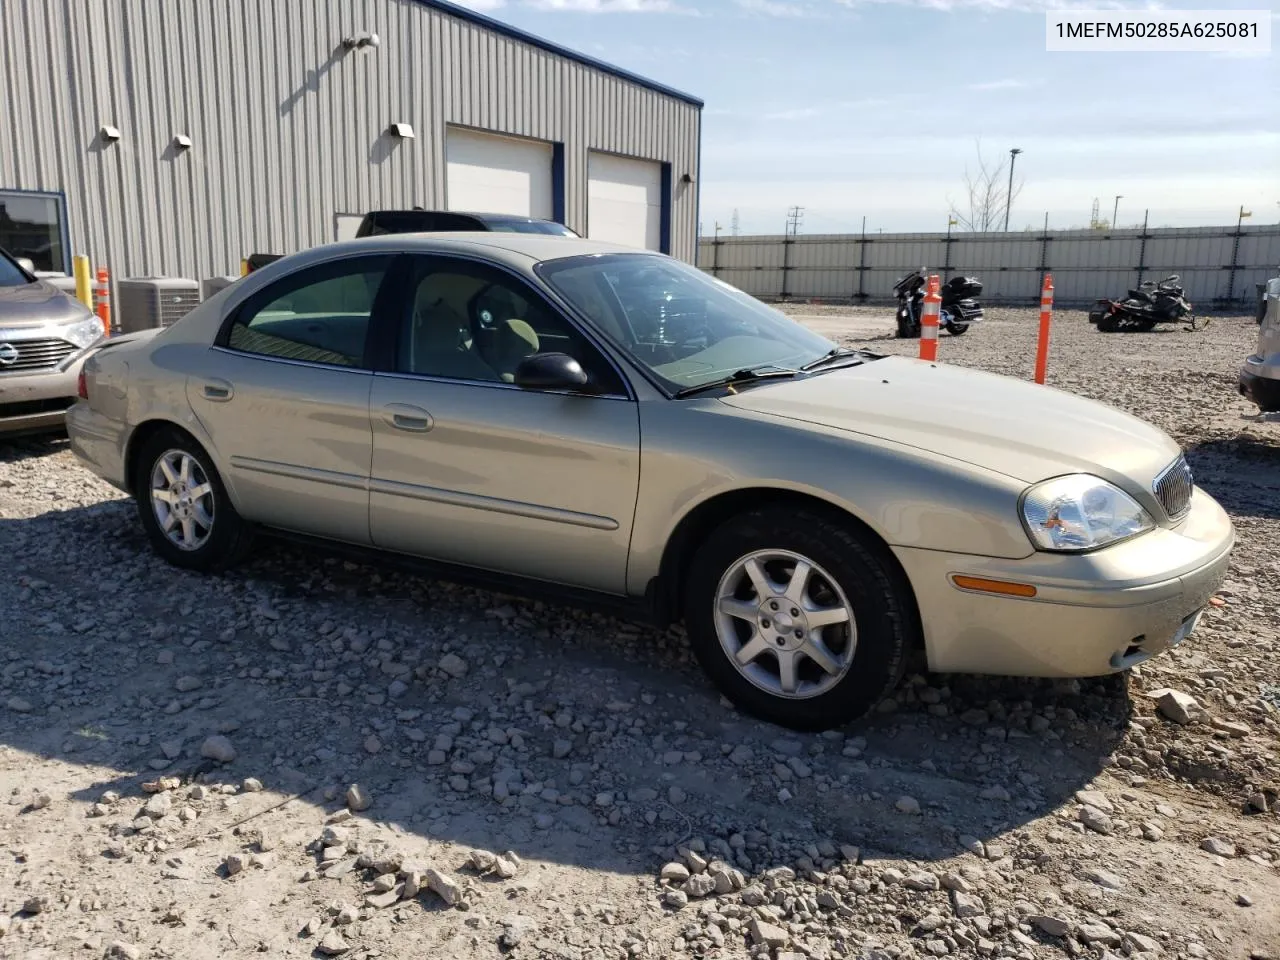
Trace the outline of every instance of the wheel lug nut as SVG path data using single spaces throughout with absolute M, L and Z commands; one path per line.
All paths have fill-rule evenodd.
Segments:
M 793 617 L 799 615 L 799 610 L 795 608 L 791 608 L 790 612 Z
M 796 629 L 795 634 L 796 638 L 800 639 L 804 636 L 803 630 Z
M 779 605 L 777 601 L 770 602 L 770 608 L 776 611 L 779 609 Z
M 768 619 L 764 619 L 761 623 L 762 627 L 767 629 L 770 625 L 770 621 Z

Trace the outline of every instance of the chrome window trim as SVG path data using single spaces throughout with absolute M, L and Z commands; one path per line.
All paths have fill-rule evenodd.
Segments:
M 527 393 L 630 402 L 635 402 L 634 398 L 616 393 L 600 394 L 569 390 L 532 389 L 503 381 L 484 381 L 427 374 L 407 373 L 392 371 L 374 371 L 373 375 L 378 378 L 411 380 L 509 390 Z
M 374 371 L 364 366 L 346 366 L 335 364 L 331 364 L 280 357 L 268 354 L 262 354 L 245 351 L 210 343 L 209 349 L 215 351 L 238 357 L 248 358 L 275 363 L 314 369 L 343 372 L 367 376 L 371 376 Z

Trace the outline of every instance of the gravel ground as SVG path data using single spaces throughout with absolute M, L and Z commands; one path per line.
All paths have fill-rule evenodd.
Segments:
M 911 674 L 883 712 L 855 728 L 807 737 L 744 718 L 722 702 L 694 665 L 681 636 L 577 611 L 464 589 L 281 544 L 261 543 L 246 567 L 220 579 L 184 574 L 151 556 L 129 502 L 79 468 L 61 440 L 0 442 L 0 790 L 0 958 L 232 958 L 258 956 L 605 958 L 678 956 L 892 960 L 935 957 L 1280 958 L 1280 666 L 1280 420 L 1259 418 L 1234 392 L 1236 371 L 1257 330 L 1247 317 L 1218 317 L 1206 330 L 1101 336 L 1077 312 L 1058 313 L 1050 382 L 1150 418 L 1187 445 L 1200 482 L 1231 511 L 1241 536 L 1229 580 L 1190 642 L 1124 677 L 1076 683 Z M 993 309 L 982 326 L 939 343 L 942 360 L 1029 377 L 1036 325 L 1033 311 Z M 847 342 L 903 354 L 886 309 L 788 305 L 801 320 Z

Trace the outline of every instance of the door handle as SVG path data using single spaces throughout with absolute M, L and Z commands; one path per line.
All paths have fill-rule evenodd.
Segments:
M 421 408 L 410 404 L 392 403 L 383 407 L 383 415 L 386 422 L 396 429 L 413 432 L 427 432 L 433 427 L 434 421 L 428 412 Z
M 231 399 L 233 395 L 233 387 L 229 382 L 222 380 L 212 380 L 207 382 L 203 386 L 203 396 L 211 401 L 224 402 Z

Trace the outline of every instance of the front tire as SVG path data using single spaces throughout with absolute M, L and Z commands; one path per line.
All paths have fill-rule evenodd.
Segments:
M 685 598 L 685 623 L 695 655 L 715 683 L 734 704 L 751 715 L 796 730 L 812 731 L 836 727 L 864 716 L 892 691 L 901 678 L 919 629 L 909 586 L 878 543 L 848 524 L 807 509 L 763 508 L 735 517 L 713 532 L 695 554 Z
M 251 536 L 250 528 L 236 511 L 208 454 L 190 435 L 176 428 L 164 428 L 147 439 L 138 459 L 133 487 L 141 521 L 155 552 L 168 562 L 182 568 L 205 572 L 222 570 L 238 561 L 247 550 Z
M 950 323 L 947 328 L 948 332 L 953 336 L 959 336 L 964 334 L 969 328 L 969 324 L 965 323 Z

